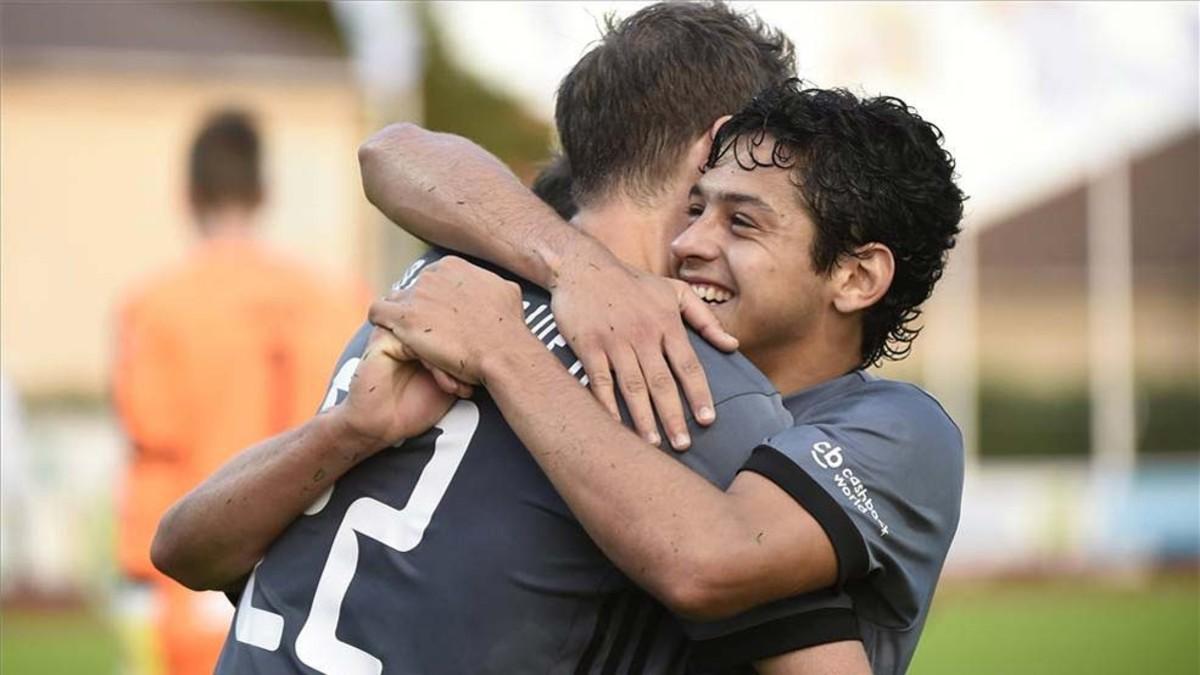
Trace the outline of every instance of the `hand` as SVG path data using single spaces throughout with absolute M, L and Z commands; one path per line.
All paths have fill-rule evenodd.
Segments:
M 713 401 L 706 377 L 686 334 L 683 319 L 717 348 L 730 352 L 738 347 L 734 337 L 726 333 L 708 307 L 683 283 L 636 271 L 620 263 L 611 253 L 597 245 L 562 263 L 552 294 L 552 309 L 561 333 L 585 367 L 593 393 L 615 418 L 620 419 L 613 388 L 613 371 L 637 432 L 656 446 L 660 442 L 654 416 L 655 409 L 674 449 L 683 450 L 691 445 L 676 382 L 677 377 L 697 422 L 706 425 L 715 421 Z
M 404 345 L 407 358 L 419 358 L 430 367 L 442 369 L 460 383 L 475 384 L 482 382 L 485 361 L 488 357 L 502 353 L 516 342 L 539 344 L 524 323 L 520 289 L 518 285 L 456 257 L 448 256 L 424 268 L 418 278 L 407 289 L 393 292 L 384 299 L 372 304 L 369 315 L 371 323 L 394 333 Z
M 431 373 L 414 360 L 401 342 L 388 331 L 376 328 L 372 333 L 365 352 L 354 373 L 346 400 L 328 413 L 340 417 L 348 431 L 370 448 L 381 450 L 426 431 L 445 415 L 455 398 L 440 387 Z

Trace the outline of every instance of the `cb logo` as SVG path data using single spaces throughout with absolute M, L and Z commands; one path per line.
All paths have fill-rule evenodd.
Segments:
M 842 448 L 839 446 L 834 446 L 830 443 L 826 441 L 820 441 L 812 445 L 812 456 L 815 462 L 823 468 L 832 469 L 839 468 L 843 463 Z

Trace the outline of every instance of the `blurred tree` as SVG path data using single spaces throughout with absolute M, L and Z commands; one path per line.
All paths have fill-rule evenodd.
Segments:
M 420 107 L 411 106 L 415 97 L 408 98 L 409 107 L 394 109 L 384 106 L 374 111 L 368 123 L 375 127 L 397 119 L 416 119 L 427 128 L 457 134 L 471 139 L 500 158 L 527 184 L 531 183 L 539 167 L 549 156 L 552 136 L 552 126 L 544 119 L 523 109 L 514 98 L 491 86 L 461 67 L 448 48 L 430 5 L 423 3 L 409 6 L 422 34 L 422 72 L 420 76 Z M 423 252 L 427 245 L 381 221 L 377 236 L 370 237 L 362 255 L 369 273 L 379 288 L 387 288 L 415 256 Z M 282 23 L 330 40 L 343 55 L 350 51 L 332 7 L 326 2 L 289 3 L 255 2 L 246 6 L 265 19 Z
M 1071 456 L 1084 457 L 1090 452 L 1090 400 L 1086 387 L 1082 386 L 1048 394 L 1033 391 L 1014 382 L 985 381 L 980 392 L 980 447 L 983 457 Z M 1137 449 L 1140 454 L 1195 454 L 1200 448 L 1200 393 L 1192 380 L 1173 383 L 1143 381 L 1138 383 L 1138 420 Z
M 1084 457 L 1090 452 L 1089 400 L 1086 389 L 1080 388 L 1053 394 L 1043 394 L 1026 389 L 1017 384 L 984 381 L 979 396 L 979 433 L 980 453 L 985 457 L 1066 456 Z
M 421 5 L 419 13 L 425 34 L 424 123 L 428 128 L 465 136 L 491 151 L 507 164 L 527 183 L 531 181 L 538 167 L 549 155 L 552 131 L 549 123 L 527 112 L 511 97 L 490 87 L 456 63 L 446 47 L 444 37 L 427 5 Z
M 443 34 L 429 6 L 421 3 L 416 9 L 425 36 L 422 123 L 428 128 L 465 136 L 491 151 L 512 168 L 527 183 L 531 181 L 539 166 L 549 155 L 553 128 L 548 121 L 524 110 L 515 99 L 488 85 L 459 65 L 447 48 Z M 247 5 L 260 14 L 321 35 L 335 41 L 342 52 L 346 52 L 344 41 L 327 2 L 252 2 Z

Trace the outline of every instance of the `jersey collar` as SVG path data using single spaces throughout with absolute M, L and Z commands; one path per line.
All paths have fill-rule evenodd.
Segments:
M 844 392 L 860 386 L 864 383 L 878 379 L 859 368 L 846 374 L 820 383 L 785 396 L 783 402 L 788 411 L 796 418 L 800 418 L 816 404 Z

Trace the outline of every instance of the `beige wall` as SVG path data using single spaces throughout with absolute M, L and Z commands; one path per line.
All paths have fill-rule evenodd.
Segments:
M 994 385 L 1013 386 L 1047 395 L 1080 391 L 1088 386 L 1089 349 L 1087 296 L 1083 286 L 1056 279 L 1014 275 L 1003 277 L 993 276 L 978 308 L 978 365 L 981 382 Z M 1142 383 L 1194 385 L 1200 378 L 1200 287 L 1171 278 L 1153 281 L 1141 280 L 1134 297 L 1135 374 Z M 937 289 L 917 325 L 929 326 L 929 332 L 916 339 L 911 356 L 900 362 L 886 362 L 879 372 L 886 377 L 921 382 L 925 375 L 923 367 L 925 360 L 943 358 L 938 350 L 948 347 L 932 338 L 960 329 L 959 307 L 940 300 Z
M 240 78 L 150 71 L 131 75 L 108 70 L 92 72 L 60 68 L 6 68 L 0 86 L 0 342 L 4 370 L 27 395 L 102 394 L 106 388 L 114 309 L 124 288 L 182 256 L 192 238 L 184 203 L 185 157 L 190 138 L 206 112 L 226 102 L 244 106 L 258 115 L 264 133 L 269 200 L 265 215 L 265 236 L 296 256 L 335 273 L 370 276 L 363 253 L 369 207 L 361 196 L 354 150 L 364 132 L 358 96 L 345 81 L 327 78 L 303 80 L 296 77 Z
M 1086 386 L 1089 353 L 1086 300 L 1081 294 L 1014 281 L 1003 296 L 991 300 L 981 309 L 980 352 L 981 367 L 985 375 L 998 382 L 1019 383 L 1049 392 L 1059 388 Z M 1141 288 L 1134 298 L 1135 365 L 1138 378 L 1159 383 L 1195 382 L 1200 375 L 1200 342 L 1197 338 L 1200 321 L 1200 306 L 1195 295 L 1178 292 L 1178 288 L 1164 288 L 1160 292 Z

